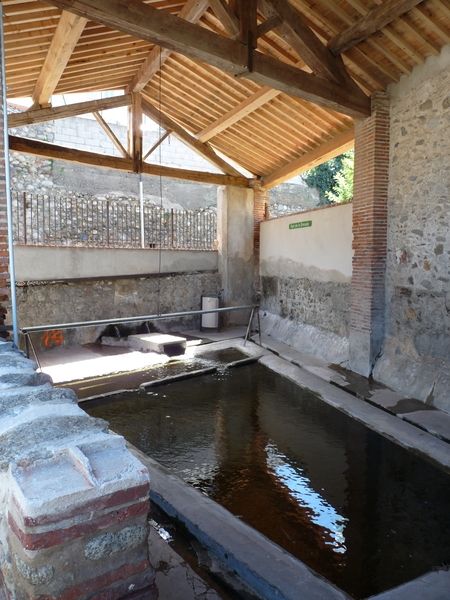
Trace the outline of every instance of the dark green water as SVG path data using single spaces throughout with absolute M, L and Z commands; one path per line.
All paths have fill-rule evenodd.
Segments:
M 202 491 L 353 596 L 363 598 L 390 588 L 450 562 L 450 478 L 439 470 L 327 405 L 308 391 L 258 365 L 252 365 L 155 388 L 149 394 L 132 392 L 106 400 L 88 402 L 82 406 L 93 416 L 105 418 L 114 430 L 190 484 Z

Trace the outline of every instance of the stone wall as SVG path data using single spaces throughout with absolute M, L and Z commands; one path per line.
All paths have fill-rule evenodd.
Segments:
M 7 312 L 7 308 L 9 301 L 8 278 L 8 267 L 9 259 L 8 250 L 7 227 L 6 193 L 5 180 L 5 166 L 3 158 L 4 152 L 3 104 L 3 88 L 0 81 L 0 339 L 6 336 L 5 323 Z
M 266 313 L 263 318 L 263 330 L 272 334 L 302 350 L 334 362 L 342 362 L 348 358 L 349 315 L 352 250 L 352 205 L 348 204 L 318 209 L 267 221 L 261 224 L 261 257 L 260 264 L 262 297 L 261 306 Z M 305 227 L 294 227 L 299 223 L 310 225 Z
M 22 600 L 34 600 L 46 598 L 73 598 L 79 600 L 102 598 L 113 600 L 126 597 L 132 591 L 145 593 L 145 598 L 155 598 L 154 573 L 149 561 L 148 550 L 149 477 L 147 470 L 128 450 L 122 437 L 109 432 L 106 422 L 90 417 L 78 407 L 75 394 L 70 390 L 52 388 L 48 375 L 35 372 L 33 363 L 14 350 L 9 342 L 0 342 L 0 595 Z
M 450 412 L 450 135 L 450 46 L 446 46 L 439 56 L 431 57 L 422 65 L 415 68 L 410 76 L 404 77 L 390 89 L 391 107 L 391 131 L 388 218 L 388 240 L 386 286 L 386 338 L 383 354 L 375 369 L 376 378 L 406 394 L 420 398 Z
M 159 308 L 161 313 L 192 310 L 200 308 L 202 294 L 217 294 L 221 289 L 221 280 L 216 270 L 211 272 L 167 273 L 160 276 L 152 276 L 109 279 L 105 278 L 64 282 L 58 281 L 28 282 L 17 284 L 19 322 L 22 326 L 26 326 L 144 315 L 157 313 Z M 88 328 L 64 332 L 64 344 L 94 342 L 103 331 L 104 327 L 99 328 Z M 180 322 L 162 321 L 158 327 L 178 327 L 189 328 L 198 324 L 198 317 L 189 317 Z M 36 335 L 36 343 L 43 348 L 41 336 Z

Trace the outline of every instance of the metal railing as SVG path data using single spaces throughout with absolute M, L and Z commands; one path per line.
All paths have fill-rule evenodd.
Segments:
M 14 243 L 23 245 L 128 248 L 140 248 L 144 239 L 144 248 L 152 248 L 194 250 L 215 250 L 217 230 L 216 213 L 212 209 L 198 210 L 182 210 L 166 209 L 144 203 L 143 220 L 141 220 L 139 200 L 101 199 L 80 196 L 72 197 L 54 194 L 35 194 L 13 191 L 14 222 Z M 143 225 L 143 239 L 141 236 Z
M 21 327 L 20 332 L 25 338 L 27 356 L 30 357 L 30 345 L 39 367 L 41 368 L 39 359 L 30 334 L 49 331 L 74 329 L 97 326 L 103 326 L 125 324 L 140 322 L 149 322 L 153 321 L 187 317 L 187 316 L 230 312 L 246 310 L 250 310 L 250 314 L 244 339 L 244 346 L 249 338 L 253 321 L 256 313 L 257 319 L 260 344 L 261 346 L 261 329 L 259 311 L 259 305 L 255 304 L 245 305 L 227 307 L 223 307 L 211 309 L 202 309 L 159 314 L 129 317 L 120 317 L 113 319 L 106 319 L 65 323 L 43 325 L 26 327 Z

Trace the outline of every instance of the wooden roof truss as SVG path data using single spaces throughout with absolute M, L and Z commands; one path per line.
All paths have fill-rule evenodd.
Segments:
M 398 78 L 450 40 L 450 0 L 256 0 L 47 0 L 4 0 L 7 79 L 10 96 L 32 95 L 34 106 L 24 113 L 10 115 L 10 127 L 91 112 L 122 156 L 98 160 L 70 149 L 59 149 L 67 160 L 125 165 L 138 172 L 150 168 L 146 161 L 171 132 L 223 172 L 223 176 L 206 172 L 205 181 L 213 176 L 242 185 L 250 183 L 234 165 L 241 165 L 269 188 L 351 146 L 353 137 L 353 119 L 366 117 L 370 111 L 370 94 Z M 115 88 L 125 90 L 123 96 L 53 108 L 50 104 L 53 93 L 95 91 Z M 99 111 L 118 106 L 129 106 L 130 120 L 128 148 L 118 139 Z M 144 113 L 161 125 L 161 139 L 145 152 L 143 148 L 141 123 Z M 12 139 L 12 147 L 48 155 L 57 151 L 35 141 Z

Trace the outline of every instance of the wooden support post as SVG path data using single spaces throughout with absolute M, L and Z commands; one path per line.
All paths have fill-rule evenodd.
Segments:
M 137 174 L 142 172 L 143 155 L 142 152 L 143 141 L 142 122 L 142 96 L 138 93 L 133 93 L 132 97 L 131 114 L 131 147 L 132 151 L 131 155 L 133 159 L 133 169 Z

